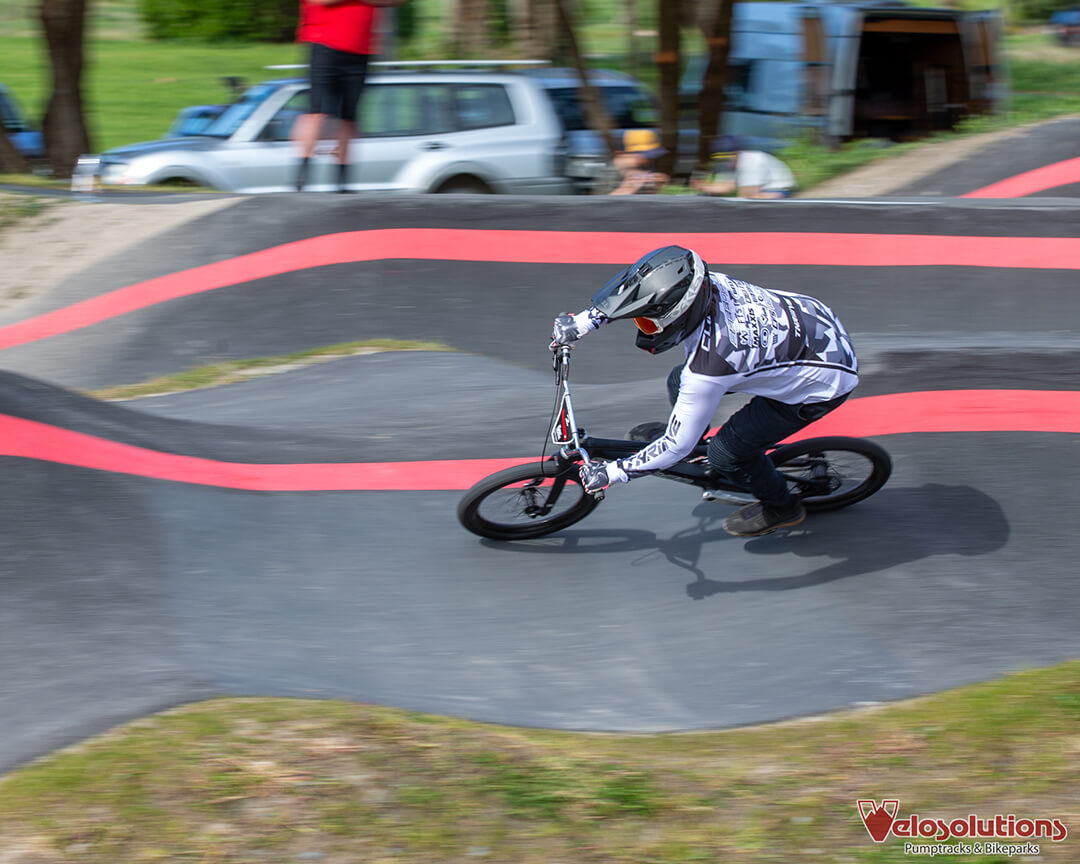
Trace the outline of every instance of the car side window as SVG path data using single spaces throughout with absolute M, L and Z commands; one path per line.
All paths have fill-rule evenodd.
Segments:
M 260 135 L 260 140 L 277 142 L 290 140 L 293 127 L 297 118 L 309 110 L 309 90 L 304 90 L 295 94 L 276 112 Z
M 452 90 L 447 84 L 384 84 L 369 86 L 361 97 L 359 113 L 361 134 L 365 137 L 401 137 L 436 134 L 452 131 L 454 127 L 451 117 Z
M 617 128 L 653 128 L 659 126 L 660 120 L 656 104 L 647 91 L 638 88 L 620 87 L 601 88 L 605 103 Z
M 579 95 L 574 88 L 564 87 L 547 89 L 547 93 L 565 130 L 570 131 L 583 130 L 587 128 L 581 107 Z
M 514 124 L 516 120 L 510 100 L 505 87 L 499 84 L 484 85 L 480 84 L 455 86 L 458 128 L 464 130 L 480 129 Z

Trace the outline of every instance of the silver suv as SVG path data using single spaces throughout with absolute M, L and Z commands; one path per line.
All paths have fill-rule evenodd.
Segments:
M 371 73 L 360 104 L 359 124 L 364 136 L 352 142 L 349 188 L 356 191 L 449 192 L 560 194 L 574 191 L 566 173 L 566 141 L 560 119 L 541 85 L 528 77 L 508 72 L 378 72 Z M 296 118 L 308 109 L 308 81 L 304 79 L 266 81 L 250 88 L 199 135 L 146 142 L 113 149 L 101 154 L 102 181 L 109 186 L 184 183 L 243 193 L 291 191 L 297 155 L 289 136 Z M 306 189 L 337 189 L 336 166 L 331 163 L 332 139 L 320 143 Z

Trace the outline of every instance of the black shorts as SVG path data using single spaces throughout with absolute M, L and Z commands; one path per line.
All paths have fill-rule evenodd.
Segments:
M 311 47 L 311 56 L 309 74 L 311 86 L 310 99 L 310 111 L 314 114 L 325 114 L 351 122 L 356 120 L 358 103 L 364 86 L 368 64 L 368 55 L 349 53 L 313 43 Z

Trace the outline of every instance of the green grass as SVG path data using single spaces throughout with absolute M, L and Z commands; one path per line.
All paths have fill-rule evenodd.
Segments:
M 138 41 L 97 39 L 88 41 L 86 74 L 87 120 L 94 150 L 103 150 L 138 141 L 157 138 L 164 134 L 180 109 L 188 105 L 221 103 L 232 99 L 218 79 L 224 75 L 239 75 L 253 82 L 296 73 L 267 71 L 265 66 L 303 62 L 299 45 L 216 45 L 158 44 Z M 39 118 L 44 110 L 49 88 L 48 67 L 36 40 L 5 36 L 0 38 L 0 79 L 15 93 L 28 117 Z
M 724 732 L 659 735 L 578 734 L 501 727 L 392 709 L 342 703 L 271 699 L 221 699 L 147 717 L 0 779 L 0 837 L 35 862 L 336 860 L 414 862 L 467 861 L 530 862 L 895 862 L 915 860 L 895 838 L 875 847 L 855 809 L 858 798 L 899 798 L 902 813 L 936 817 L 1007 814 L 1061 818 L 1075 831 L 1080 790 L 1080 663 L 1075 662 L 896 705 L 798 722 Z M 1043 844 L 1039 861 L 1073 861 L 1076 840 Z M 949 855 L 949 860 L 992 862 L 1004 858 Z
M 124 400 L 159 394 L 220 386 L 301 366 L 311 365 L 357 354 L 387 351 L 453 351 L 443 344 L 415 340 L 371 339 L 326 346 L 274 357 L 245 359 L 204 365 L 144 382 L 93 391 L 90 395 L 103 400 Z
M 46 211 L 57 202 L 49 199 L 22 195 L 13 195 L 0 193 L 0 234 L 5 229 L 23 222 L 35 219 Z M 0 180 L 4 179 L 0 175 Z

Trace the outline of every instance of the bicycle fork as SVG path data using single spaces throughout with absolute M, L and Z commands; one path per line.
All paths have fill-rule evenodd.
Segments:
M 584 465 L 589 465 L 591 461 L 587 450 L 582 446 L 580 434 L 574 413 L 569 382 L 569 357 L 572 346 L 560 346 L 554 359 L 557 383 L 561 389 L 560 409 L 552 426 L 550 438 L 553 444 L 561 445 L 559 457 L 569 463 L 579 456 Z M 604 499 L 604 490 L 598 490 L 590 493 L 598 502 Z

